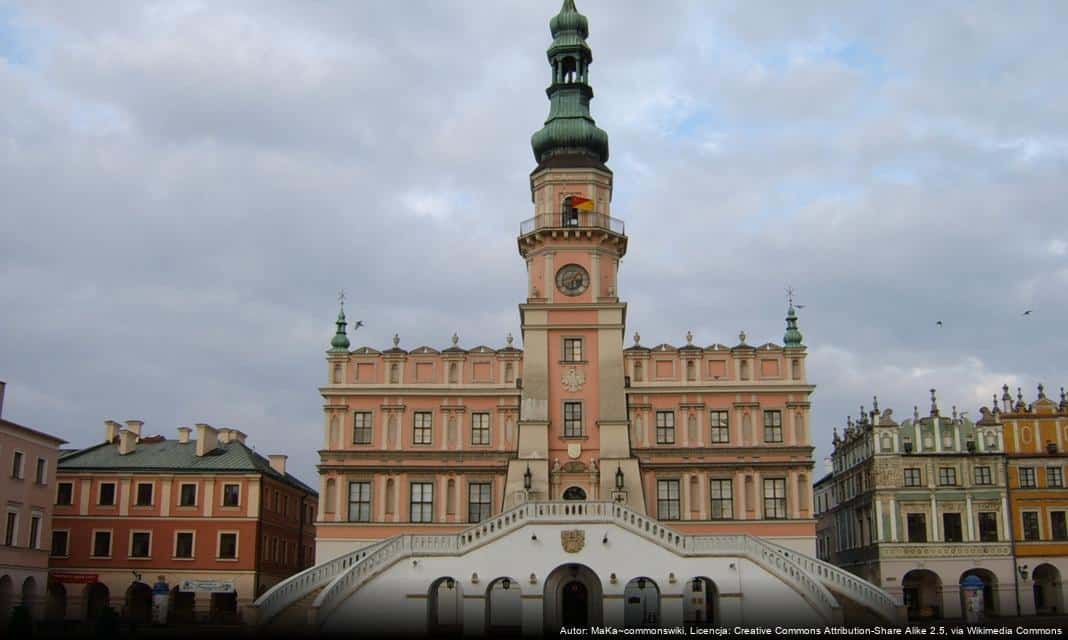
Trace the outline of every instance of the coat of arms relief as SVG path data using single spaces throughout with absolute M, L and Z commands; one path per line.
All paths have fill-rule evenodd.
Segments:
M 570 553 L 577 553 L 584 548 L 585 540 L 585 530 L 566 530 L 561 532 L 561 543 L 565 552 Z
M 586 380 L 584 373 L 572 367 L 563 375 L 562 380 L 563 385 L 569 392 L 575 392 L 581 389 Z

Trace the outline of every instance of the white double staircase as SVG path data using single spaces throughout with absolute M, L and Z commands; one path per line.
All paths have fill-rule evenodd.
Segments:
M 762 567 L 797 591 L 827 623 L 842 623 L 842 609 L 832 590 L 871 611 L 886 622 L 898 622 L 898 607 L 893 598 L 883 590 L 837 567 L 760 538 L 747 535 L 694 536 L 681 534 L 653 519 L 614 502 L 527 502 L 453 535 L 398 535 L 303 571 L 276 585 L 254 602 L 255 618 L 260 625 L 270 624 L 284 611 L 319 591 L 305 614 L 308 625 L 319 626 L 337 606 L 376 575 L 398 562 L 412 556 L 463 555 L 530 523 L 612 523 L 684 557 L 728 556 L 745 558 Z

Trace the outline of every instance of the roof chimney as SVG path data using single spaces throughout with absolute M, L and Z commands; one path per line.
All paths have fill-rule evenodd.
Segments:
M 105 442 L 110 443 L 114 441 L 122 426 L 117 422 L 112 420 L 105 420 Z
M 196 456 L 201 457 L 210 452 L 215 450 L 218 446 L 218 433 L 216 429 L 207 424 L 197 422 L 196 427 L 197 436 L 196 443 Z
M 283 454 L 273 454 L 268 456 L 271 468 L 282 475 L 286 475 L 286 463 L 288 456 Z
M 177 428 L 178 434 L 178 442 L 181 444 L 188 444 L 190 440 L 190 436 L 192 429 L 189 427 L 183 426 Z
M 231 438 L 231 441 L 236 441 L 244 445 L 246 440 L 247 435 L 242 431 L 236 429 L 232 429 L 230 434 Z
M 231 438 L 231 429 L 224 427 L 218 427 L 218 440 L 220 444 L 225 444 L 230 442 Z
M 119 455 L 126 455 L 134 452 L 136 448 L 137 434 L 127 429 L 120 429 L 118 433 L 119 439 Z
M 3 402 L 6 383 L 0 380 L 0 416 L 2 416 Z
M 126 429 L 135 434 L 139 439 L 142 435 L 142 429 L 144 422 L 140 420 L 126 420 Z

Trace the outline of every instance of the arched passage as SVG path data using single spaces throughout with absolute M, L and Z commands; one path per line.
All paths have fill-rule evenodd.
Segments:
M 436 580 L 431 584 L 428 595 L 428 635 L 438 637 L 460 637 L 463 632 L 463 593 L 459 582 L 451 577 L 443 577 Z
M 52 581 L 48 583 L 45 613 L 45 619 L 54 622 L 60 622 L 66 619 L 67 596 L 66 589 L 63 584 L 57 581 Z
M 936 618 L 941 616 L 942 610 L 942 584 L 940 578 L 930 570 L 920 569 L 907 572 L 901 581 L 904 600 L 910 619 Z
M 1045 563 L 1035 567 L 1032 573 L 1033 587 L 1033 594 L 1036 614 L 1058 614 L 1064 612 L 1060 601 L 1061 577 L 1059 570 L 1051 564 Z
M 587 495 L 585 490 L 576 486 L 570 486 L 563 493 L 563 499 L 570 501 L 582 501 L 587 499 Z
M 624 591 L 624 624 L 626 628 L 658 627 L 660 620 L 660 591 L 655 581 L 646 577 L 637 577 L 628 582 Z
M 104 609 L 110 607 L 110 594 L 108 588 L 102 583 L 97 582 L 85 586 L 84 598 L 86 609 L 85 619 L 90 620 L 95 620 L 100 616 Z
M 568 626 L 584 627 L 601 626 L 603 619 L 603 593 L 601 581 L 595 572 L 585 565 L 570 563 L 558 567 L 552 571 L 546 579 L 543 594 L 544 631 L 548 635 L 557 635 L 561 627 Z
M 151 623 L 152 597 L 152 592 L 150 587 L 146 584 L 142 582 L 134 582 L 126 589 L 125 598 L 124 617 L 131 623 L 144 625 Z
M 718 611 L 718 589 L 713 581 L 706 577 L 694 577 L 686 583 L 683 590 L 683 615 L 685 626 L 715 626 L 719 618 Z
M 32 617 L 37 615 L 36 606 L 39 598 L 37 581 L 31 576 L 24 579 L 21 589 L 21 605 L 27 607 Z
M 493 637 L 520 636 L 522 629 L 522 596 L 519 582 L 509 577 L 502 577 L 491 582 L 486 591 L 486 616 L 485 627 L 487 635 Z
M 959 584 L 963 585 L 966 578 L 973 575 L 983 582 L 983 613 L 987 616 L 994 616 L 999 615 L 997 599 L 997 578 L 992 572 L 986 569 L 975 568 L 964 572 L 960 577 Z M 966 609 L 965 595 L 963 587 L 961 590 L 961 610 L 963 613 Z
M 6 625 L 11 613 L 14 602 L 14 586 L 10 576 L 5 575 L 0 578 L 0 624 Z M 5 626 L 0 628 L 7 628 Z

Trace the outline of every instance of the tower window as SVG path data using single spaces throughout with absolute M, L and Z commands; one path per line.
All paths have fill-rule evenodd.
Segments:
M 579 362 L 583 361 L 583 340 L 580 338 L 565 338 L 563 342 L 564 350 L 564 361 L 569 362 Z
M 680 485 L 679 480 L 658 480 L 657 494 L 658 504 L 657 519 L 664 520 L 680 520 Z
M 656 411 L 656 440 L 657 444 L 675 444 L 675 424 L 673 411 Z
M 568 227 L 575 227 L 579 226 L 579 211 L 572 204 L 572 199 L 570 196 L 564 199 L 562 211 L 562 217 L 561 226 Z
M 413 435 L 413 444 L 432 444 L 432 416 L 431 412 L 415 412 L 414 416 Z
M 582 402 L 564 402 L 564 437 L 580 437 L 585 435 L 584 433 L 582 415 Z

